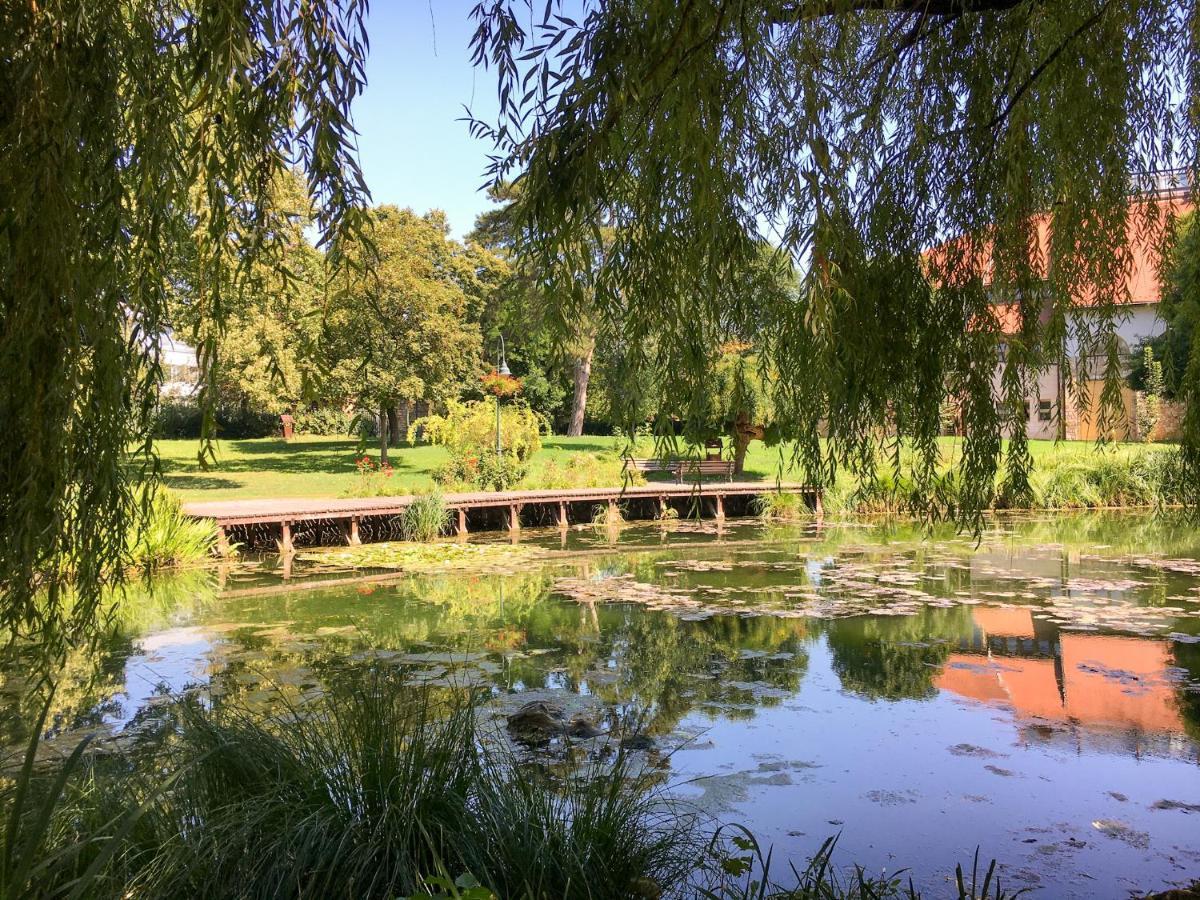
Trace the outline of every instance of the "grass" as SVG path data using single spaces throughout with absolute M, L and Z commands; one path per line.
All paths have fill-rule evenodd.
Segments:
M 451 514 L 447 508 L 444 499 L 440 493 L 430 493 L 417 498 L 407 507 L 399 518 L 401 534 L 404 541 L 413 542 L 426 542 L 434 540 L 449 526 Z
M 210 520 L 195 520 L 183 516 L 179 499 L 171 493 L 157 492 L 141 528 L 133 527 L 127 537 L 130 560 L 134 567 L 144 571 L 152 571 L 164 567 L 201 562 L 211 557 L 217 540 L 215 527 Z
M 166 484 L 184 501 L 267 498 L 334 497 L 352 494 L 361 478 L 355 467 L 358 444 L 352 439 L 301 436 L 287 442 L 275 438 L 223 441 L 218 445 L 217 466 L 203 471 L 196 462 L 197 440 L 164 440 L 157 442 Z M 532 487 L 553 487 L 582 482 L 599 485 L 620 483 L 620 466 L 614 457 L 618 445 L 612 437 L 585 436 L 577 438 L 549 437 L 532 459 L 525 483 Z M 432 473 L 450 459 L 444 447 L 421 445 L 396 447 L 389 454 L 396 492 L 425 492 L 435 488 Z M 752 441 L 746 460 L 746 480 L 774 481 L 778 473 L 781 451 Z M 1029 446 L 1036 464 L 1066 456 L 1092 455 L 1094 445 L 1084 442 L 1033 441 Z M 942 442 L 948 457 L 953 457 L 960 447 L 960 439 L 948 438 Z M 595 462 L 595 455 L 608 455 L 608 461 Z M 782 474 L 785 480 L 796 475 L 786 468 Z M 370 449 L 370 455 L 377 457 L 378 449 Z
M 31 761 L 0 789 L 10 842 L 8 896 L 52 897 L 71 894 L 99 898 L 135 896 L 231 898 L 302 897 L 393 898 L 426 894 L 434 877 L 469 875 L 502 897 L 628 897 L 635 884 L 666 885 L 683 882 L 702 847 L 688 817 L 675 815 L 666 799 L 623 753 L 587 764 L 567 775 L 519 761 L 500 735 L 480 725 L 472 697 L 465 690 L 436 694 L 406 689 L 400 676 L 359 669 L 303 708 L 287 705 L 272 715 L 185 699 L 161 711 L 161 730 L 132 752 L 77 755 L 35 773 Z

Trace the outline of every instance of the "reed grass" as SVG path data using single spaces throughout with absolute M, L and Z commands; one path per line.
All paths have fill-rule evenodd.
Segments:
M 811 514 L 802 495 L 775 491 L 757 495 L 752 502 L 752 507 L 757 515 L 764 520 L 771 521 L 792 521 L 810 518 Z
M 195 519 L 185 516 L 180 501 L 167 490 L 161 488 L 156 491 L 144 517 L 132 525 L 127 537 L 128 557 L 134 567 L 147 571 L 206 560 L 212 556 L 217 540 L 216 526 L 212 521 Z
M 436 492 L 417 497 L 412 501 L 399 518 L 399 525 L 403 541 L 426 542 L 433 540 L 443 533 L 449 525 L 451 514 L 442 495 Z
M 593 507 L 592 513 L 591 524 L 596 529 L 616 528 L 626 523 L 626 519 L 620 504 L 600 504 Z
M 1042 510 L 1104 508 L 1164 508 L 1182 504 L 1184 492 L 1181 457 L 1177 449 L 1150 445 L 1049 451 L 1036 456 L 1028 485 L 1019 491 L 1005 482 L 1002 474 L 998 474 L 990 496 L 982 497 L 985 508 Z M 857 479 L 845 472 L 827 489 L 823 498 L 826 513 L 899 514 L 936 512 L 953 516 L 963 504 L 959 480 L 950 469 L 931 474 L 928 486 L 923 486 L 902 461 L 900 473 L 883 466 L 872 479 Z

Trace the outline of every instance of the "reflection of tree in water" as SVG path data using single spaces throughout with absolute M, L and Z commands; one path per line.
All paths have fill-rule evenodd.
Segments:
M 722 616 L 700 621 L 686 621 L 672 615 L 619 606 L 599 609 L 599 631 L 591 642 L 577 642 L 578 654 L 566 657 L 571 689 L 578 690 L 586 683 L 587 689 L 609 705 L 646 711 L 651 718 L 650 730 L 661 733 L 671 730 L 687 713 L 708 704 L 737 704 L 733 709 L 721 708 L 722 715 L 753 715 L 752 709 L 739 709 L 778 702 L 778 696 L 763 688 L 789 692 L 796 691 L 807 667 L 804 622 L 792 618 Z
M 961 638 L 970 638 L 974 625 L 969 606 L 943 609 L 925 609 L 912 616 L 882 618 L 876 617 L 857 617 L 826 621 L 825 629 L 833 660 L 832 665 L 845 689 L 876 699 L 924 699 L 936 695 L 934 679 Z

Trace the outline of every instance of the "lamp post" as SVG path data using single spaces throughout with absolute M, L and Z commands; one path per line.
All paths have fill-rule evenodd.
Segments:
M 499 351 L 497 369 L 497 375 L 507 377 L 511 374 L 506 362 L 504 343 L 502 334 L 499 335 Z M 502 450 L 501 441 L 501 397 L 498 390 L 496 396 L 496 453 L 498 458 Z

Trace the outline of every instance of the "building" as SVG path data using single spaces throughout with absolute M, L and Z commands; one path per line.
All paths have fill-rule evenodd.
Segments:
M 1074 334 L 1068 336 L 1067 354 L 1071 372 L 1054 363 L 1038 373 L 1025 402 L 1028 437 L 1039 439 L 1094 440 L 1100 436 L 1100 408 L 1106 365 L 1106 359 L 1084 358 Z M 1133 257 L 1120 302 L 1123 308 L 1114 325 L 1123 362 L 1144 339 L 1160 336 L 1166 326 L 1160 315 L 1161 288 L 1159 279 L 1160 249 L 1155 238 L 1141 232 L 1138 215 L 1130 215 L 1128 242 Z M 1186 176 L 1181 170 L 1148 175 L 1132 199 L 1130 204 L 1155 204 L 1157 212 L 1177 217 L 1192 210 Z M 1137 398 L 1131 389 L 1122 389 L 1123 421 L 1107 436 L 1118 440 L 1137 439 Z M 996 298 L 992 307 L 1002 334 L 1014 334 L 1020 325 L 1015 301 Z M 1052 220 L 1048 213 L 1035 221 L 1038 259 L 1047 259 Z M 995 393 L 999 397 L 1002 370 L 1008 347 L 1003 339 L 999 348 L 1001 360 L 994 377 Z M 1086 316 L 1093 303 L 1081 296 L 1073 302 L 1079 316 Z M 1049 317 L 1049 305 L 1042 312 L 1043 324 Z M 1067 384 L 1076 385 L 1069 393 Z
M 164 331 L 159 338 L 159 351 L 164 380 L 160 388 L 160 397 L 175 399 L 187 399 L 195 394 L 199 381 L 199 370 L 196 352 L 193 348 L 176 340 L 171 331 Z

